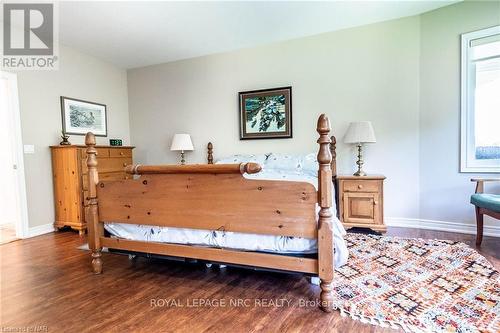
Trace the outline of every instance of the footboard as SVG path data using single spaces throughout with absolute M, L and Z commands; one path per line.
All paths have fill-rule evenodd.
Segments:
M 188 171 L 185 166 L 155 166 L 136 167 L 131 173 L 142 176 L 134 180 L 110 181 L 98 182 L 97 193 L 99 200 L 99 222 L 113 222 L 196 229 L 227 231 L 257 234 L 302 237 L 313 239 L 317 238 L 316 215 L 316 192 L 314 186 L 308 183 L 261 180 L 251 180 L 244 178 L 240 171 L 260 170 L 257 164 L 249 163 L 240 165 L 191 165 Z
M 320 135 L 318 160 L 320 164 L 318 191 L 310 183 L 302 182 L 259 180 L 246 179 L 243 175 L 259 172 L 261 168 L 256 163 L 234 164 L 127 166 L 126 173 L 140 176 L 133 180 L 111 181 L 98 181 L 95 136 L 91 132 L 86 135 L 87 163 L 89 171 L 89 196 L 90 208 L 86 218 L 89 230 L 89 245 L 92 251 L 92 265 L 95 273 L 102 273 L 101 247 L 182 257 L 317 274 L 322 278 L 322 300 L 324 309 L 331 309 L 331 282 L 333 278 L 333 236 L 330 207 L 332 203 L 331 194 L 332 180 L 329 132 L 330 126 L 326 116 L 319 117 L 317 129 Z M 209 230 L 219 230 L 246 233 L 300 237 L 318 240 L 318 259 L 286 256 L 282 255 L 172 244 L 136 241 L 104 237 L 104 222 L 112 222 Z M 316 203 L 322 207 L 317 218 Z

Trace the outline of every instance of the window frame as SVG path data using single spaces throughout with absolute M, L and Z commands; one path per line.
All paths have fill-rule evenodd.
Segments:
M 471 88 L 476 85 L 470 84 L 475 82 L 468 82 L 476 77 L 471 74 L 475 66 L 470 66 L 471 62 L 471 50 L 470 43 L 474 40 L 500 34 L 500 25 L 488 28 L 463 34 L 461 36 L 461 118 L 460 161 L 460 173 L 500 173 L 500 160 L 496 159 L 492 160 L 482 160 L 478 161 L 475 157 L 474 130 L 475 125 L 474 108 L 474 94 Z

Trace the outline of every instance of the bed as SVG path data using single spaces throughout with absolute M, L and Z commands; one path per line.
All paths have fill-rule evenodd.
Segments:
M 86 137 L 87 153 L 87 164 L 89 171 L 89 208 L 86 218 L 88 226 L 93 272 L 99 274 L 103 271 L 102 248 L 194 259 L 318 275 L 321 280 L 320 307 L 329 312 L 333 309 L 332 284 L 335 264 L 343 264 L 347 259 L 347 252 L 342 237 L 343 228 L 331 209 L 334 198 L 333 178 L 335 174 L 335 148 L 330 137 L 330 124 L 326 115 L 320 115 L 317 124 L 319 151 L 317 155 L 317 175 L 309 180 L 299 176 L 283 179 L 268 172 L 262 172 L 262 163 L 251 161 L 236 163 L 225 161 L 213 164 L 213 146 L 208 144 L 208 164 L 184 165 L 162 165 L 156 166 L 138 165 L 126 166 L 126 172 L 135 176 L 133 180 L 99 181 L 94 134 L 88 133 Z

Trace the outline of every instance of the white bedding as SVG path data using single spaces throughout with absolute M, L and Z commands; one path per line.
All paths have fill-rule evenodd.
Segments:
M 235 249 L 251 251 L 273 252 L 287 254 L 308 254 L 317 252 L 317 240 L 294 237 L 252 234 L 232 232 L 167 227 L 114 223 L 105 223 L 106 230 L 116 237 L 133 240 L 194 245 Z M 317 178 L 310 173 L 303 172 L 299 170 L 284 170 L 265 168 L 257 174 L 245 175 L 246 178 L 253 179 L 296 181 L 302 181 L 307 182 L 317 187 Z M 332 208 L 335 252 L 335 266 L 339 267 L 347 263 L 348 251 L 344 240 L 345 230 L 336 216 L 335 204 Z M 332 202 L 335 203 L 335 194 L 332 192 Z

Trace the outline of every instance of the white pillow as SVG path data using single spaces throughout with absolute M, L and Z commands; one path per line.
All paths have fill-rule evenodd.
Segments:
M 314 176 L 316 177 L 318 173 L 319 168 L 319 164 L 317 161 L 317 154 L 315 153 L 309 153 L 311 154 L 304 155 L 301 162 L 302 168 L 302 172 L 309 175 Z
M 257 163 L 263 166 L 269 154 L 251 154 L 247 155 L 239 154 L 235 154 L 237 155 L 232 155 L 218 160 L 215 164 L 224 164 L 245 163 L 252 162 Z
M 271 153 L 267 159 L 265 163 L 265 168 L 269 169 L 293 171 L 300 172 L 302 167 L 301 162 L 302 159 L 300 155 L 288 154 L 275 153 Z

